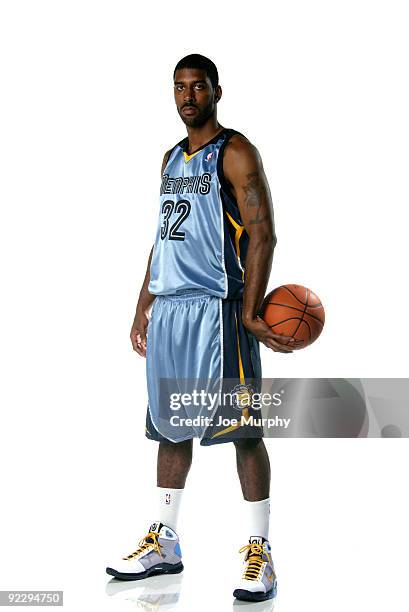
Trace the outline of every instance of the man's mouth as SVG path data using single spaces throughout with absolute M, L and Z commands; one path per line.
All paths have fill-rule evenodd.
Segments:
M 184 106 L 182 109 L 182 113 L 188 115 L 189 115 L 193 114 L 197 112 L 197 108 L 193 106 Z

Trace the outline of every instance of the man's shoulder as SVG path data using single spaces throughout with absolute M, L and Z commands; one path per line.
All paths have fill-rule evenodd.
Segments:
M 254 144 L 245 136 L 239 132 L 233 131 L 226 144 L 224 154 L 224 164 L 236 163 L 238 159 L 259 157 L 258 151 Z
M 181 146 L 181 143 L 184 141 L 181 141 L 166 151 L 163 158 L 162 165 L 161 174 L 163 174 L 165 168 L 168 162 L 171 155 L 175 148 Z

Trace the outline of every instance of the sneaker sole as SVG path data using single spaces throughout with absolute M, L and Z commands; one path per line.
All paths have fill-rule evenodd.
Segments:
M 120 580 L 139 580 L 153 576 L 164 574 L 177 574 L 183 571 L 184 567 L 181 561 L 177 564 L 161 563 L 155 565 L 144 572 L 134 573 L 126 573 L 120 572 L 110 567 L 106 567 L 106 573 Z
M 261 592 L 253 592 L 241 589 L 234 590 L 233 595 L 236 599 L 252 602 L 257 602 L 264 601 L 269 599 L 273 599 L 277 594 L 277 586 L 275 586 L 265 593 Z

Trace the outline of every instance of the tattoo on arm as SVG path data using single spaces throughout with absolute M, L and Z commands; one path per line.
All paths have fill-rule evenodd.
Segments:
M 268 219 L 268 215 L 261 216 L 261 209 L 265 199 L 265 188 L 261 180 L 258 172 L 253 172 L 247 175 L 248 183 L 242 187 L 246 195 L 245 198 L 245 203 L 248 208 L 255 208 L 255 217 L 249 220 L 249 225 L 259 224 Z

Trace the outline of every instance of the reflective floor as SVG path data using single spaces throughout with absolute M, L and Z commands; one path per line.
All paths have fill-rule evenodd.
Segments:
M 138 609 L 149 611 L 171 612 L 197 608 L 200 606 L 193 605 L 194 599 L 189 602 L 189 607 L 185 607 L 186 601 L 184 601 L 184 574 L 168 576 L 158 576 L 139 581 L 129 581 L 125 582 L 114 579 L 108 581 L 106 587 L 106 595 L 114 600 L 120 600 L 135 604 Z M 273 600 L 264 602 L 252 603 L 240 601 L 231 597 L 230 609 L 236 610 L 241 609 L 250 612 L 270 612 L 274 609 L 275 601 Z M 223 609 L 228 610 L 227 600 Z M 219 610 L 220 600 L 216 610 Z M 228 598 L 228 593 L 226 592 L 226 601 Z M 196 597 L 199 604 L 200 597 Z

